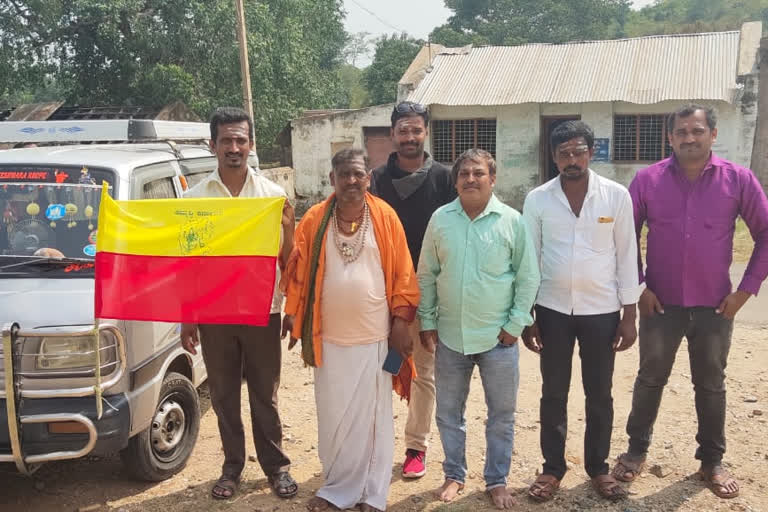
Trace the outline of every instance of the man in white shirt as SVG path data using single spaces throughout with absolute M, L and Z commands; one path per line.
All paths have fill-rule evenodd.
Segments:
M 581 121 L 567 121 L 556 127 L 551 136 L 554 160 L 561 175 L 530 192 L 526 199 L 523 212 L 539 257 L 541 281 L 535 308 L 535 323 L 521 334 L 526 347 L 540 355 L 540 366 L 543 382 L 540 409 L 540 444 L 545 461 L 542 472 L 528 490 L 529 497 L 541 503 L 552 498 L 566 472 L 565 447 L 567 428 L 567 404 L 575 339 L 579 341 L 583 385 L 586 397 L 586 421 L 584 464 L 595 490 L 605 499 L 616 500 L 626 497 L 626 492 L 610 474 L 606 460 L 609 454 L 613 420 L 612 379 L 616 352 L 628 349 L 636 340 L 636 305 L 639 295 L 636 242 L 631 198 L 626 188 L 597 174 L 588 167 L 594 151 L 594 136 L 590 127 Z
M 181 338 L 183 347 L 191 353 L 196 354 L 195 344 L 201 343 L 207 371 L 212 405 L 217 417 L 224 454 L 224 461 L 221 476 L 212 489 L 212 497 L 216 499 L 229 499 L 235 494 L 245 462 L 245 441 L 241 410 L 241 380 L 244 375 L 248 386 L 251 423 L 258 461 L 276 495 L 283 498 L 290 498 L 296 495 L 298 486 L 289 473 L 290 461 L 282 449 L 282 428 L 277 407 L 281 365 L 281 351 L 280 320 L 283 297 L 278 288 L 280 271 L 278 267 L 268 326 L 238 325 L 208 325 L 182 324 Z M 246 112 L 238 108 L 219 108 L 211 118 L 211 148 L 218 158 L 218 168 L 186 193 L 185 197 L 272 197 L 287 196 L 283 189 L 248 166 L 247 159 L 254 146 L 252 121 Z M 295 219 L 292 206 L 286 199 L 282 220 L 282 242 L 279 259 L 281 265 L 285 264 L 293 248 Z

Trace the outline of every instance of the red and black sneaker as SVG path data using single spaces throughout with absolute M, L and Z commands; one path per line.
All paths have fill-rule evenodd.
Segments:
M 406 449 L 406 458 L 403 464 L 402 474 L 403 478 L 415 479 L 424 476 L 426 472 L 426 455 L 425 451 L 420 451 L 412 449 Z

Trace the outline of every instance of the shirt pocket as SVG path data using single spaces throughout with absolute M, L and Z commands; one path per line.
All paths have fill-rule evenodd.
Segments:
M 596 252 L 604 252 L 612 249 L 614 245 L 613 230 L 615 222 L 612 218 L 610 221 L 594 219 L 596 220 L 589 222 L 585 230 L 585 234 L 584 238 L 588 248 Z
M 510 254 L 510 248 L 504 241 L 490 239 L 492 240 L 478 240 L 477 260 L 479 263 L 479 268 L 485 273 L 496 276 L 501 275 L 509 271 L 511 261 Z

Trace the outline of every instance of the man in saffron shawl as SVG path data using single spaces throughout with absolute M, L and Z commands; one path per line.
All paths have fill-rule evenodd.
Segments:
M 333 507 L 344 509 L 359 506 L 362 512 L 383 511 L 386 507 L 394 453 L 394 428 L 391 392 L 393 388 L 402 397 L 408 398 L 413 375 L 412 344 L 408 326 L 414 319 L 419 297 L 418 287 L 403 228 L 395 212 L 386 202 L 367 193 L 370 177 L 367 155 L 362 149 L 344 149 L 333 157 L 330 178 L 335 193 L 306 213 L 296 229 L 295 247 L 281 282 L 287 296 L 283 333 L 291 332 L 290 348 L 301 338 L 303 359 L 307 365 L 315 367 L 315 392 L 318 420 L 319 454 L 323 468 L 324 484 L 309 502 L 308 510 L 318 512 Z M 385 372 L 382 368 L 390 350 L 399 354 L 404 361 L 396 375 Z

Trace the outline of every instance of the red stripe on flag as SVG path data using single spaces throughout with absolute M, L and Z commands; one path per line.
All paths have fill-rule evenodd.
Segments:
M 95 278 L 95 317 L 100 318 L 130 320 L 222 324 L 242 324 L 264 326 L 268 324 L 276 275 L 276 257 L 260 256 L 198 256 L 172 257 L 127 255 L 98 251 L 96 255 Z

